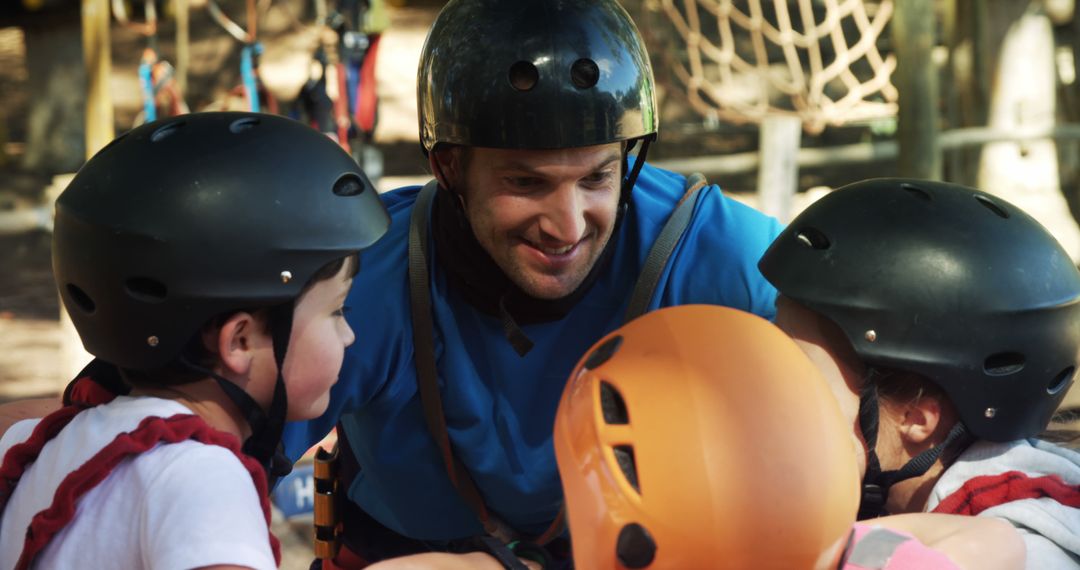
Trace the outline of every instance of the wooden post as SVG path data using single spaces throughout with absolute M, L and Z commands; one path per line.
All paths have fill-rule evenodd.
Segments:
M 109 81 L 111 73 L 110 8 L 108 0 L 82 0 L 83 38 L 83 50 L 88 82 L 86 109 L 86 155 L 88 159 L 114 138 L 114 117 L 112 101 L 109 91 Z
M 1036 6 L 1013 21 L 1001 44 L 989 109 L 988 126 L 994 129 L 1012 131 L 1052 128 L 1056 121 L 1056 72 L 1053 30 L 1049 17 Z M 996 194 L 1018 206 L 1045 226 L 1055 237 L 1075 261 L 1080 260 L 1080 230 L 1071 215 L 1062 193 L 1058 167 L 1058 151 L 1054 139 L 1044 138 L 1017 143 L 997 142 L 983 146 L 978 176 L 978 188 Z M 987 4 L 1013 4 L 1012 0 L 997 0 Z
M 939 120 L 938 106 L 939 94 L 937 68 L 932 62 L 932 52 L 935 42 L 935 2 L 931 0 L 904 0 L 897 3 L 891 24 L 893 41 L 896 48 L 897 68 L 893 77 L 899 93 L 898 132 L 899 149 L 898 170 L 901 176 L 929 179 L 940 179 L 942 159 L 938 140 Z
M 111 72 L 110 19 L 109 0 L 81 0 L 83 49 L 84 62 L 87 72 L 86 126 L 86 158 L 92 156 L 114 138 L 114 114 L 109 88 L 109 80 Z M 84 349 L 72 322 L 66 312 L 61 309 L 60 322 L 61 333 L 60 338 L 61 364 L 60 369 L 60 390 L 93 358 Z
M 758 177 L 758 190 L 760 209 L 767 214 L 774 216 L 782 222 L 787 222 L 791 212 L 793 197 L 797 190 L 798 164 L 798 156 L 801 143 L 802 122 L 800 118 L 788 115 L 770 115 L 761 122 L 759 147 L 760 161 Z
M 174 0 L 176 23 L 176 81 L 181 97 L 186 99 L 187 76 L 190 56 L 190 39 L 189 0 Z

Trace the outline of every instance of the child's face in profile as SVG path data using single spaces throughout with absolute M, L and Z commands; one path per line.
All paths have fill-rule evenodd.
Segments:
M 329 402 L 329 390 L 337 380 L 343 361 L 344 350 L 355 341 L 355 335 L 344 317 L 344 302 L 351 286 L 350 266 L 355 260 L 346 261 L 335 277 L 318 282 L 309 288 L 299 299 L 294 310 L 293 325 L 283 373 L 287 385 L 288 405 L 288 421 L 316 418 L 325 411 Z
M 846 423 L 851 426 L 856 448 L 860 480 L 865 471 L 866 450 L 858 420 L 860 388 L 865 374 L 865 368 L 842 331 L 832 322 L 790 299 L 780 296 L 777 301 L 776 325 L 793 339 L 819 370 L 828 383 L 839 404 Z

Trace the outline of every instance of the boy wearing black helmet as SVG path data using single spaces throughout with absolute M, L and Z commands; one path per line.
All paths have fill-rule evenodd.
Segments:
M 774 243 L 759 263 L 763 273 L 779 290 L 777 323 L 796 339 L 833 381 L 838 397 L 866 451 L 861 518 L 920 512 L 999 517 L 1013 524 L 1024 540 L 1028 568 L 1080 568 L 1080 453 L 1037 439 L 1072 383 L 1080 351 L 1080 272 L 1049 233 L 1025 213 L 997 197 L 953 184 L 881 178 L 838 189 L 804 211 Z
M 561 535 L 562 494 L 551 441 L 557 402 L 576 359 L 596 341 L 631 318 L 659 307 L 696 303 L 729 306 L 772 318 L 776 291 L 761 276 L 756 262 L 781 229 L 777 221 L 725 197 L 717 186 L 644 164 L 659 125 L 655 84 L 644 41 L 618 0 L 451 0 L 435 20 L 422 53 L 418 74 L 419 137 L 436 179 L 423 188 L 404 188 L 382 195 L 392 220 L 387 236 L 372 249 L 348 299 L 368 335 L 348 352 L 326 413 L 314 421 L 293 423 L 285 432 L 286 448 L 296 458 L 336 427 L 341 441 L 338 473 L 339 508 L 327 512 L 340 518 L 342 548 L 334 563 L 346 567 L 417 552 L 474 550 L 478 542 L 545 541 Z M 555 540 L 550 552 L 565 556 L 566 541 Z M 0 407 L 0 430 L 8 411 Z
M 85 371 L 97 383 L 76 383 L 66 396 L 72 404 L 44 418 L 15 424 L 0 440 L 0 507 L 0 568 L 65 568 L 90 566 L 175 568 L 218 567 L 275 568 L 281 556 L 268 529 L 267 477 L 280 474 L 283 463 L 276 456 L 284 420 L 311 418 L 323 412 L 353 332 L 343 318 L 343 303 L 359 263 L 358 253 L 384 234 L 389 220 L 373 188 L 351 158 L 321 134 L 289 119 L 252 114 L 214 113 L 149 124 L 123 135 L 89 160 L 58 200 L 53 250 L 55 275 L 64 303 L 88 351 L 97 358 Z M 109 385 L 125 395 L 113 398 L 96 387 Z

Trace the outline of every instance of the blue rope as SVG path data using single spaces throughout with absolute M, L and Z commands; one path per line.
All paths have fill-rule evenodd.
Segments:
M 250 111 L 256 113 L 260 112 L 260 107 L 257 87 L 257 83 L 254 70 L 254 57 L 260 54 L 262 50 L 262 45 L 257 42 L 243 46 L 241 54 L 241 73 L 243 85 L 248 96 Z
M 155 93 L 152 76 L 152 64 L 144 60 L 140 64 L 138 70 L 139 77 L 142 90 L 145 122 L 151 122 L 157 119 Z

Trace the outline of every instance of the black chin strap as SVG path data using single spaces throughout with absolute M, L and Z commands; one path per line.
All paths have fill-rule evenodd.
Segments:
M 863 479 L 862 494 L 857 520 L 863 520 L 884 516 L 889 514 L 885 507 L 890 489 L 896 483 L 923 475 L 954 442 L 965 436 L 966 429 L 962 422 L 957 422 L 942 443 L 921 453 L 896 470 L 882 471 L 876 449 L 879 421 L 879 401 L 876 381 L 879 373 L 872 368 L 864 380 L 860 400 L 859 418 L 860 426 L 867 445 L 867 459 L 866 472 Z
M 213 378 L 231 401 L 237 406 L 252 430 L 252 435 L 245 441 L 242 449 L 244 453 L 258 460 L 266 471 L 270 487 L 291 471 L 292 465 L 284 453 L 282 437 L 287 411 L 287 392 L 283 377 L 283 365 L 291 333 L 294 302 L 289 302 L 270 309 L 270 321 L 274 355 L 277 368 L 277 375 L 269 411 L 265 410 L 246 392 L 235 384 L 209 369 L 192 363 L 181 355 L 179 362 L 189 369 Z
M 630 198 L 637 179 L 643 166 L 644 166 L 649 148 L 656 135 L 654 134 L 630 142 L 623 153 L 623 171 L 628 173 L 622 182 L 620 199 L 624 202 L 628 202 Z M 636 154 L 634 165 L 630 168 L 627 161 L 630 153 L 640 141 L 641 145 L 640 151 Z

